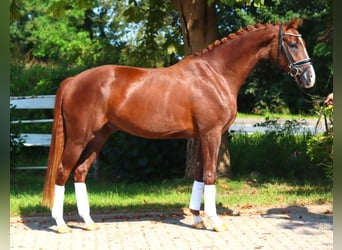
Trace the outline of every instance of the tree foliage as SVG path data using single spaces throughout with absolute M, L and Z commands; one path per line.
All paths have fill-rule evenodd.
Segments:
M 316 85 L 313 89 L 308 91 L 309 95 L 320 96 L 324 96 L 332 91 L 332 77 L 333 73 L 332 64 L 332 31 L 333 27 L 332 16 L 332 0 L 306 1 L 296 1 L 288 0 L 284 1 L 274 0 L 265 0 L 263 4 L 258 7 L 250 4 L 235 4 L 233 8 L 230 6 L 222 4 L 218 6 L 219 15 L 220 35 L 223 36 L 239 28 L 244 27 L 250 24 L 259 23 L 273 22 L 277 21 L 284 22 L 295 17 L 299 17 L 304 19 L 304 24 L 300 27 L 300 31 L 306 41 L 308 52 L 312 59 L 316 73 Z M 280 113 L 288 113 L 313 112 L 312 103 L 309 97 L 301 92 L 290 77 L 282 72 L 274 65 L 270 62 L 263 62 L 252 73 L 239 93 L 239 97 L 238 102 L 240 111 L 248 112 L 261 113 L 273 112 Z
M 56 0 L 52 1 L 34 0 L 11 0 L 11 30 L 10 34 L 12 62 L 21 62 L 33 64 L 41 64 L 51 67 L 73 68 L 77 67 L 81 70 L 102 64 L 119 64 L 149 67 L 160 67 L 172 65 L 185 56 L 184 45 L 180 18 L 172 1 L 144 0 L 127 0 L 123 1 L 101 0 L 94 1 L 84 0 Z M 332 13 L 332 0 L 302 1 L 284 0 L 222 0 L 208 2 L 215 3 L 217 11 L 219 38 L 249 24 L 279 21 L 284 22 L 296 16 L 304 18 L 304 23 L 300 30 L 307 44 L 308 51 L 312 58 L 317 75 L 317 85 L 309 94 L 324 96 L 332 90 L 332 34 L 333 30 Z M 312 104 L 305 101 L 301 93 L 290 78 L 271 63 L 262 63 L 251 75 L 240 92 L 238 100 L 240 111 L 257 113 L 274 112 L 298 113 L 312 111 Z
M 85 9 L 79 7 L 72 3 L 64 8 L 63 16 L 56 16 L 56 13 L 49 11 L 53 2 L 38 0 L 32 1 L 21 1 L 20 13 L 20 17 L 11 23 L 11 42 L 12 56 L 20 57 L 24 54 L 26 61 L 36 62 L 55 63 L 55 62 L 64 63 L 72 61 L 74 65 L 81 65 L 88 61 L 97 59 L 98 52 L 101 48 L 100 44 L 91 40 L 87 31 L 83 28 Z M 62 57 L 64 60 L 57 60 Z
M 12 57 L 19 59 L 23 58 L 27 61 L 55 64 L 63 64 L 71 66 L 78 66 L 82 65 L 91 66 L 107 63 L 119 63 L 129 65 L 152 67 L 166 66 L 176 62 L 173 56 L 181 49 L 179 24 L 176 13 L 167 2 L 159 1 L 96 1 L 90 4 L 86 1 L 46 1 L 40 0 L 28 1 L 22 0 L 20 8 L 15 8 L 11 25 L 11 41 Z
M 182 32 L 182 22 L 174 4 L 176 0 L 125 0 L 121 1 L 107 0 L 11 0 L 10 10 L 11 14 L 10 32 L 11 58 L 11 95 L 54 94 L 62 79 L 94 66 L 105 64 L 119 64 L 146 67 L 163 67 L 171 65 L 183 58 L 186 54 Z M 315 89 L 309 91 L 310 95 L 323 96 L 332 91 L 332 35 L 333 31 L 332 10 L 332 0 L 301 1 L 287 0 L 208 0 L 208 5 L 215 4 L 218 28 L 218 39 L 250 24 L 280 21 L 285 22 L 296 16 L 304 19 L 304 23 L 300 30 L 305 40 L 316 71 L 317 80 Z M 310 113 L 314 104 L 305 100 L 292 79 L 270 62 L 262 62 L 252 73 L 239 93 L 238 100 L 239 111 L 259 113 L 275 112 L 280 113 Z M 116 158 L 104 147 L 102 160 L 124 162 L 133 157 L 137 163 L 127 161 L 124 168 L 139 175 L 150 175 L 153 171 L 155 177 L 166 177 L 161 167 L 163 160 L 155 155 L 158 150 L 165 147 L 164 152 L 170 151 L 175 152 L 165 165 L 178 166 L 184 161 L 184 155 L 177 157 L 177 148 L 184 148 L 184 140 L 169 147 L 163 144 L 151 146 L 147 140 L 138 142 L 143 146 L 144 155 L 136 154 L 134 138 L 118 135 L 115 139 L 119 145 L 121 136 L 126 140 L 121 140 L 121 146 L 126 149 L 126 156 L 119 148 L 113 148 L 119 152 Z M 147 158 L 145 148 L 151 148 L 151 157 Z M 180 168 L 167 175 L 179 174 Z M 122 176 L 121 168 L 117 167 L 117 173 Z M 166 153 L 162 159 L 168 159 Z

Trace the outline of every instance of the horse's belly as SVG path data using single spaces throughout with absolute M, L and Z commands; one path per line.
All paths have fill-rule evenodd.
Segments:
M 178 122 L 177 124 L 174 122 L 169 122 L 167 118 L 165 119 L 155 119 L 152 117 L 148 117 L 144 118 L 140 117 L 135 120 L 127 119 L 114 119 L 113 125 L 117 127 L 121 130 L 140 137 L 151 138 L 155 139 L 172 138 L 187 138 L 195 136 L 194 127 L 185 123 Z
M 111 115 L 109 122 L 121 130 L 137 136 L 149 138 L 188 138 L 196 135 L 192 122 L 191 115 L 186 112 L 182 109 L 177 110 L 175 106 L 172 112 L 167 108 L 156 105 L 152 105 L 148 107 L 141 104 L 140 105 L 130 106 L 117 111 Z

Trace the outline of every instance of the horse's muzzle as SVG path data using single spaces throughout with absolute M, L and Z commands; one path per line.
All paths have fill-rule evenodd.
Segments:
M 305 88 L 311 88 L 314 86 L 316 78 L 314 69 L 311 63 L 310 65 L 307 65 L 303 70 L 302 68 L 303 72 L 295 76 L 296 80 L 300 87 Z

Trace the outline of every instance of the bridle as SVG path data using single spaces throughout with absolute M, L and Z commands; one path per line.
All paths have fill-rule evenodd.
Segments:
M 297 80 L 296 76 L 301 75 L 304 73 L 301 68 L 303 65 L 308 64 L 312 64 L 310 58 L 303 59 L 298 61 L 294 61 L 293 58 L 289 52 L 287 47 L 285 46 L 283 38 L 285 35 L 290 36 L 301 37 L 301 34 L 297 34 L 286 32 L 284 33 L 282 29 L 283 28 L 283 24 L 281 24 L 279 28 L 278 43 L 278 50 L 277 59 L 279 64 L 280 60 L 281 50 L 283 50 L 288 61 L 290 70 L 289 71 L 290 76 L 294 78 L 295 78 L 296 82 Z

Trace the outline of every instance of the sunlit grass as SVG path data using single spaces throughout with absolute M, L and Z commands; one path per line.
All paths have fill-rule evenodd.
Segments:
M 130 184 L 118 183 L 98 182 L 90 179 L 87 184 L 92 213 L 127 212 L 169 211 L 180 210 L 188 207 L 191 189 L 192 185 L 192 181 L 187 181 L 180 179 L 164 181 L 163 183 L 134 183 Z M 217 191 L 217 199 L 218 209 L 228 209 L 232 210 L 243 207 L 255 207 L 262 206 L 275 207 L 287 205 L 303 205 L 329 203 L 333 201 L 331 184 L 327 183 L 314 184 L 309 182 L 305 183 L 291 183 L 280 180 L 257 180 L 249 178 L 237 178 L 235 179 L 221 179 L 216 183 Z M 49 210 L 40 205 L 42 196 L 43 180 L 43 174 L 18 174 L 12 177 L 11 192 L 10 196 L 11 216 L 23 216 L 46 215 L 50 214 Z M 73 185 L 70 181 L 66 187 L 65 205 L 64 208 L 65 214 L 76 214 L 77 211 Z
M 332 190 L 330 185 L 314 184 L 307 183 L 307 184 L 290 183 L 281 181 L 270 181 L 258 182 L 247 180 L 240 180 L 236 181 L 232 180 L 228 180 L 224 181 L 219 181 L 218 187 L 218 202 L 221 202 L 223 207 L 228 207 L 233 208 L 250 205 L 251 206 L 270 206 L 293 205 L 301 205 L 316 204 L 329 203 L 333 201 L 332 194 Z

